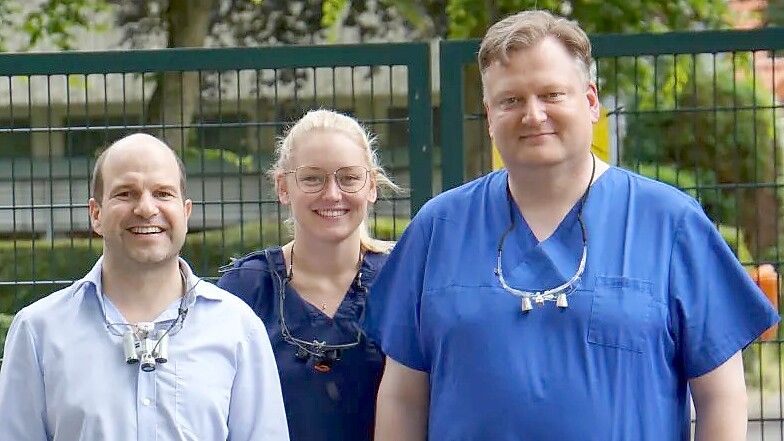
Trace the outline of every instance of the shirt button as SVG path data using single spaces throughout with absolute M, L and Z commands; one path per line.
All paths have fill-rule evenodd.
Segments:
M 147 398 L 143 398 L 142 403 L 145 406 L 150 406 L 152 402 L 151 399 Z

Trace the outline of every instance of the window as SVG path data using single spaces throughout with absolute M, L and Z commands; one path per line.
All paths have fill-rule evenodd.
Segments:
M 31 153 L 31 132 L 29 128 L 29 120 L 25 119 L 15 119 L 13 121 L 10 119 L 0 119 L 0 158 L 4 159 L 30 157 Z
M 96 151 L 103 149 L 116 140 L 131 133 L 138 131 L 138 128 L 129 128 L 128 126 L 138 126 L 138 116 L 124 115 L 126 116 L 97 116 L 89 118 L 81 117 L 77 118 L 71 117 L 66 117 L 63 123 L 66 128 L 64 135 L 64 157 L 93 157 Z
M 199 119 L 199 115 L 194 115 L 194 125 L 197 127 L 192 132 L 190 136 L 190 146 L 199 148 L 227 150 L 243 155 L 249 154 L 250 145 L 250 136 L 249 138 L 250 120 L 246 114 L 233 114 L 203 115 Z

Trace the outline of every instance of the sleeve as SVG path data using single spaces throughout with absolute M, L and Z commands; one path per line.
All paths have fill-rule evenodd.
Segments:
M 0 426 L 0 440 L 35 441 L 43 441 L 48 439 L 45 414 L 46 408 L 43 375 L 36 348 L 33 334 L 29 328 L 29 322 L 25 321 L 24 310 L 16 316 L 11 325 L 6 340 L 2 365 L 0 369 L 0 412 L 3 422 Z
M 744 348 L 768 328 L 779 321 L 779 315 L 751 279 L 714 226 L 696 202 L 684 215 L 676 232 L 670 264 L 670 292 L 674 329 L 684 369 L 689 378 L 700 376 L 720 366 L 734 354 Z
M 289 440 L 287 422 L 277 368 L 271 345 L 265 328 L 257 317 L 252 316 L 252 323 L 245 339 L 239 343 L 237 358 L 237 368 L 231 394 L 228 419 L 229 441 L 253 441 L 258 440 L 285 441 Z
M 413 369 L 429 372 L 430 364 L 421 331 L 420 305 L 423 292 L 430 234 L 423 224 L 428 223 L 422 210 L 407 228 L 395 246 L 371 288 L 366 313 L 366 326 L 369 336 L 379 342 L 382 349 L 389 357 Z

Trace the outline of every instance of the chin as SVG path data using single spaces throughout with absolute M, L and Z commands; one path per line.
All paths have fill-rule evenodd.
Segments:
M 141 255 L 130 256 L 132 260 L 139 264 L 158 264 L 177 259 L 178 253 L 162 252 L 161 253 L 139 254 Z

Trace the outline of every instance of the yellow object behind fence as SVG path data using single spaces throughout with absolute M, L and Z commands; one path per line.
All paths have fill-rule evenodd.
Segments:
M 610 163 L 610 140 L 609 125 L 607 111 L 603 106 L 600 110 L 600 117 L 596 124 L 594 124 L 593 132 L 592 151 L 596 156 L 606 162 Z M 493 145 L 492 152 L 492 164 L 493 170 L 497 170 L 503 167 L 503 163 L 497 149 Z

